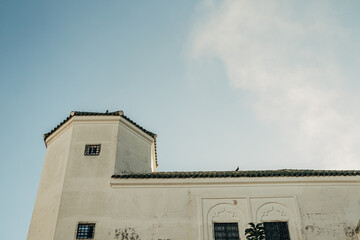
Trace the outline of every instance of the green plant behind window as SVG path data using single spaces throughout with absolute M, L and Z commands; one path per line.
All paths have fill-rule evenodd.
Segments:
M 265 230 L 262 223 L 255 224 L 251 222 L 249 223 L 250 227 L 245 230 L 246 239 L 249 240 L 265 240 Z

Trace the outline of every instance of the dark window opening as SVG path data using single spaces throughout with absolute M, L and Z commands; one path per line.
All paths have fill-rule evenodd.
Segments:
M 101 145 L 99 144 L 95 145 L 87 145 L 85 146 L 85 150 L 84 155 L 88 156 L 89 155 L 99 155 L 101 147 Z
M 240 238 L 239 239 L 238 223 L 214 223 L 214 230 L 215 240 L 239 240 Z
M 76 239 L 93 239 L 94 237 L 95 223 L 79 223 L 77 228 L 77 232 Z
M 268 240 L 290 240 L 289 229 L 288 231 L 288 226 L 287 222 L 264 222 L 265 234 L 265 239 Z

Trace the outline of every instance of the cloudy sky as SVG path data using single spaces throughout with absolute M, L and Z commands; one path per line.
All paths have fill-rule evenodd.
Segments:
M 0 199 L 0 239 L 26 239 L 46 149 L 41 135 L 49 131 L 69 115 L 71 110 L 88 111 L 124 110 L 125 114 L 145 128 L 158 134 L 158 151 L 159 171 L 234 170 L 238 165 L 241 170 L 258 169 L 308 168 L 313 169 L 360 169 L 360 96 L 360 30 L 359 21 L 360 3 L 356 1 L 194 1 L 99 1 L 95 0 L 43 1 L 0 0 L 0 65 L 1 149 L 0 186 L 3 190 Z

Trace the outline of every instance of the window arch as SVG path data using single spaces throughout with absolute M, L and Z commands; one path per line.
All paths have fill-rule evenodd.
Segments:
M 227 239 L 245 239 L 244 231 L 246 224 L 245 217 L 242 211 L 235 205 L 228 203 L 220 203 L 210 208 L 207 214 L 207 229 L 209 240 L 213 240 L 217 238 L 215 238 L 215 227 L 217 227 L 218 234 L 225 234 L 219 232 L 226 232 L 227 236 L 232 238 L 224 238 Z M 238 235 L 236 238 L 234 231 L 237 226 Z

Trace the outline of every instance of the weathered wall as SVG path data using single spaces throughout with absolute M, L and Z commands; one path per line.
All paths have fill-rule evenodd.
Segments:
M 28 240 L 49 239 L 53 239 L 57 220 L 59 207 L 61 198 L 69 151 L 72 135 L 72 128 L 70 127 L 65 130 L 58 136 L 56 141 L 50 143 L 47 148 L 44 164 L 34 209 L 28 235 Z
M 92 215 L 104 211 L 103 207 L 107 201 L 104 192 L 108 185 L 108 176 L 111 176 L 114 172 L 116 154 L 118 131 L 119 124 L 117 119 L 109 120 L 105 122 L 98 118 L 92 118 L 93 121 L 82 122 L 81 118 L 73 124 L 73 129 L 72 142 L 69 153 L 68 167 L 66 172 L 61 205 L 58 218 L 57 228 L 54 239 L 75 239 L 74 229 L 70 228 L 66 224 L 69 215 L 75 214 L 84 221 L 90 220 L 89 211 L 83 211 L 83 209 L 91 209 Z M 101 150 L 99 156 L 84 156 L 84 149 L 86 144 L 101 144 Z
M 93 221 L 95 215 L 97 219 L 101 219 L 105 216 L 111 216 L 115 209 L 108 207 L 114 204 L 111 195 L 109 183 L 110 177 L 117 171 L 115 167 L 123 167 L 127 172 L 132 171 L 140 171 L 147 172 L 151 171 L 151 142 L 143 137 L 133 129 L 123 124 L 118 117 L 90 117 L 86 119 L 77 117 L 73 124 L 73 128 L 72 141 L 68 157 L 68 165 L 66 173 L 58 219 L 57 228 L 54 239 L 71 239 L 75 239 L 74 231 L 72 221 L 68 217 L 76 215 L 76 219 L 81 219 L 81 221 Z M 101 150 L 99 156 L 84 156 L 84 149 L 86 144 L 101 144 Z M 97 234 L 100 234 L 102 228 L 97 228 Z
M 62 239 L 62 222 L 69 211 L 74 212 L 86 219 L 89 213 L 77 211 L 83 207 L 92 207 L 91 212 L 102 212 L 106 210 L 101 207 L 104 201 L 108 201 L 109 197 L 104 192 L 109 186 L 109 178 L 116 172 L 115 165 L 127 172 L 149 172 L 153 169 L 155 161 L 152 157 L 154 140 L 136 127 L 128 123 L 119 116 L 74 116 L 46 139 L 47 149 L 42 175 L 28 235 L 29 240 Z M 84 149 L 86 144 L 101 144 L 101 151 L 99 156 L 84 156 Z
M 277 221 L 288 221 L 291 240 L 356 240 L 355 230 L 360 218 L 360 176 L 326 177 L 278 177 L 256 178 L 209 178 L 171 179 L 111 179 L 113 173 L 130 172 L 149 172 L 153 163 L 151 152 L 152 142 L 145 136 L 120 121 L 120 116 L 79 117 L 75 116 L 67 129 L 61 128 L 49 141 L 43 172 L 28 237 L 31 240 L 54 240 L 75 239 L 78 222 L 96 222 L 95 240 L 186 240 L 213 239 L 213 222 L 238 222 L 241 239 L 245 239 L 244 232 L 248 222 Z M 84 156 L 85 144 L 101 144 L 100 156 Z
M 59 216 L 57 239 L 75 239 L 76 227 L 78 222 L 87 221 L 96 223 L 95 239 L 99 240 L 108 239 L 137 239 L 148 240 L 171 239 L 184 240 L 213 239 L 212 222 L 228 222 L 238 221 L 241 239 L 245 239 L 244 232 L 248 222 L 273 221 L 288 221 L 291 240 L 303 239 L 313 240 L 324 239 L 351 240 L 356 239 L 354 231 L 359 220 L 360 204 L 360 179 L 356 177 L 328 177 L 288 178 L 282 178 L 244 179 L 189 179 L 185 180 L 177 179 L 137 179 L 131 180 L 111 179 L 107 178 L 98 182 L 87 179 L 78 179 L 81 187 L 73 186 L 67 202 L 62 205 L 62 210 Z
M 130 129 L 128 125 L 124 124 L 124 122 L 120 122 L 118 130 L 117 147 L 115 169 L 115 174 L 134 172 L 152 172 L 151 165 L 152 158 L 151 149 L 153 140 L 145 137 Z
M 360 218 L 360 193 L 359 186 L 329 186 L 325 187 L 320 185 L 321 186 L 309 186 L 303 189 L 302 193 L 299 196 L 299 202 L 303 221 L 304 229 L 307 239 L 328 240 L 348 239 L 355 240 L 357 239 L 355 229 Z

